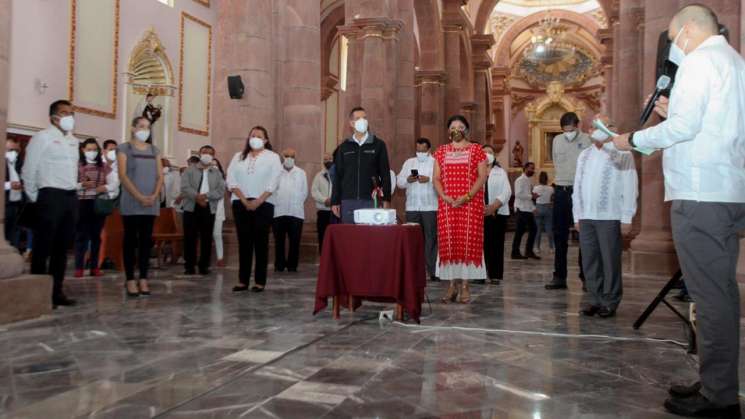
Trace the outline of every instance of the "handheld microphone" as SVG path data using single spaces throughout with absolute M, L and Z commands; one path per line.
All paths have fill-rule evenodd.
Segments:
M 670 85 L 671 81 L 670 77 L 666 75 L 661 75 L 657 81 L 656 85 L 656 89 L 654 93 L 646 105 L 641 115 L 640 120 L 640 125 L 644 125 L 650 117 L 655 105 L 655 103 L 658 99 L 663 91 L 667 89 Z

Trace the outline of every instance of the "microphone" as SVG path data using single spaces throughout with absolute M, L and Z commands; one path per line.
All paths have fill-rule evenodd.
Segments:
M 656 85 L 656 89 L 654 93 L 646 105 L 641 115 L 640 120 L 640 125 L 644 125 L 650 117 L 655 105 L 655 103 L 658 99 L 663 91 L 669 87 L 671 83 L 671 78 L 666 75 L 661 75 L 657 81 Z

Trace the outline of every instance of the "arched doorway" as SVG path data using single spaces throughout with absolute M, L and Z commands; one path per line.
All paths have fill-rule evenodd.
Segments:
M 124 109 L 125 113 L 123 132 L 123 138 L 127 138 L 130 121 L 136 116 L 140 115 L 143 107 L 146 95 L 150 93 L 156 96 L 153 103 L 162 109 L 161 117 L 154 125 L 152 130 L 153 142 L 161 151 L 164 156 L 173 157 L 173 123 L 172 112 L 176 88 L 171 63 L 160 40 L 154 30 L 150 29 L 144 34 L 142 39 L 135 47 L 130 56 L 126 75 L 127 81 Z

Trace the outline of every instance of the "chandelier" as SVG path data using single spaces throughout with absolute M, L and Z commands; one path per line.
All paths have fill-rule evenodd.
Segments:
M 576 48 L 564 40 L 566 33 L 567 27 L 561 24 L 561 18 L 550 15 L 550 10 L 546 17 L 540 20 L 537 26 L 531 30 L 532 35 L 529 46 L 525 49 L 524 54 L 525 58 L 533 62 L 547 65 L 556 63 L 574 54 Z

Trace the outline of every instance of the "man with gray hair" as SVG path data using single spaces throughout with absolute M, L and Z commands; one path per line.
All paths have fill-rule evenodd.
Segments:
M 635 147 L 662 150 L 666 200 L 672 202 L 671 217 L 673 236 L 680 265 L 690 293 L 697 306 L 697 323 L 700 382 L 690 386 L 673 386 L 670 390 L 671 398 L 665 402 L 666 409 L 675 414 L 697 417 L 740 418 L 738 373 L 740 345 L 740 304 L 736 270 L 739 248 L 738 232 L 745 228 L 745 99 L 745 61 L 719 33 L 718 17 L 708 8 L 699 4 L 683 8 L 673 19 L 668 32 L 672 42 L 669 60 L 679 66 L 670 99 L 662 98 L 656 102 L 655 111 L 666 120 L 651 128 L 618 136 L 612 139 L 619 150 L 630 150 Z

